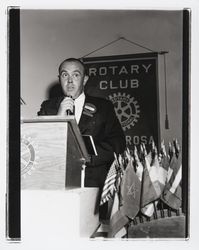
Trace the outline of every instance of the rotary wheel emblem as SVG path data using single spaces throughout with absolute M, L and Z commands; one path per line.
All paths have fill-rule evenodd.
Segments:
M 30 175 L 31 175 L 31 173 L 35 168 L 35 167 L 38 163 L 37 164 L 38 159 L 36 151 L 37 151 L 37 145 L 32 141 L 30 137 L 23 136 L 21 139 L 21 176 L 24 178 L 26 178 L 27 174 Z
M 125 93 L 121 94 L 122 93 L 115 94 L 114 92 L 113 96 L 111 95 L 109 95 L 109 99 L 111 100 L 114 105 L 117 116 L 121 124 L 124 131 L 127 129 L 130 129 L 131 125 L 133 127 L 138 121 L 139 116 L 140 118 L 139 112 L 140 114 L 140 108 L 137 101 L 136 101 L 134 97 L 130 97 L 130 95 L 126 95 Z

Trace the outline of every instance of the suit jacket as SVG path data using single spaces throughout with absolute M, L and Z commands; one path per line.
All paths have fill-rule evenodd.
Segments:
M 83 108 L 82 114 L 78 125 L 81 133 L 82 134 L 92 135 L 98 154 L 97 156 L 92 156 L 91 162 L 87 164 L 85 180 L 85 186 L 97 186 L 102 187 L 107 173 L 114 158 L 114 152 L 117 154 L 121 153 L 124 151 L 126 144 L 124 134 L 120 124 L 116 116 L 112 102 L 101 98 L 93 97 L 86 95 L 85 102 Z M 58 98 L 54 98 L 50 100 L 45 101 L 41 104 L 41 108 L 37 115 L 57 115 L 60 104 L 64 97 L 60 97 Z

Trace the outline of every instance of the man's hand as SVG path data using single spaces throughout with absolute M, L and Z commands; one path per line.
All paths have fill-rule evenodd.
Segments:
M 70 111 L 68 112 L 73 113 L 74 111 L 74 100 L 70 97 L 65 97 L 63 101 L 61 103 L 59 108 L 58 113 L 57 115 L 61 116 L 65 116 L 67 115 L 67 111 Z

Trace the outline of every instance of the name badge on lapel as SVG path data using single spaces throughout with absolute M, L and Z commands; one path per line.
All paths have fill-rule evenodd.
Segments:
M 85 103 L 83 111 L 83 114 L 87 115 L 91 117 L 93 117 L 93 114 L 96 113 L 97 109 L 96 109 L 95 105 L 94 105 L 90 103 Z

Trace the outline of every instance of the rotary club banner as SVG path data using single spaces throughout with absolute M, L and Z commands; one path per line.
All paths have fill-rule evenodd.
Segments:
M 143 54 L 122 55 L 116 56 L 96 57 L 84 58 L 83 60 L 87 68 L 87 74 L 89 75 L 89 79 L 86 85 L 85 91 L 90 95 L 110 99 L 115 107 L 115 111 L 120 122 L 126 137 L 126 142 L 128 147 L 135 145 L 140 145 L 140 143 L 144 143 L 148 147 L 154 140 L 157 146 L 159 143 L 159 126 L 158 77 L 158 53 L 145 53 Z

